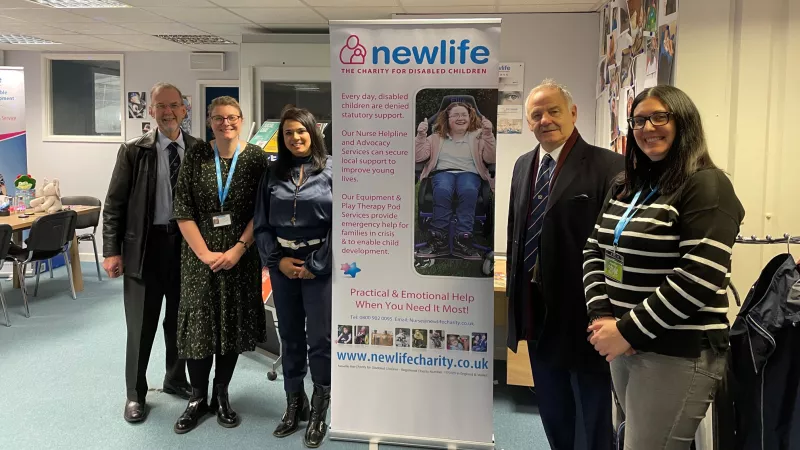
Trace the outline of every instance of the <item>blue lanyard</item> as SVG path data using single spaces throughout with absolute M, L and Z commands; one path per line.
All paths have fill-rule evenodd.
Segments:
M 614 239 L 613 244 L 615 248 L 618 246 L 619 239 L 623 231 L 631 220 L 634 214 L 633 210 L 644 189 L 642 187 L 635 195 L 626 211 L 617 224 L 614 233 Z M 651 189 L 650 193 L 647 195 L 642 203 L 644 205 L 655 193 L 657 189 Z
M 214 145 L 216 172 L 218 189 L 218 193 L 221 209 L 222 209 L 226 198 L 227 198 L 235 169 L 240 151 L 240 144 L 238 144 L 227 176 L 227 180 L 224 189 L 222 185 L 222 177 L 221 172 L 220 155 L 215 141 Z

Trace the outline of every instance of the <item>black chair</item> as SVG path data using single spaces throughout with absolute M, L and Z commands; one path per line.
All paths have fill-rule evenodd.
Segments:
M 77 237 L 78 242 L 82 242 L 91 241 L 93 245 L 94 253 L 96 264 L 98 279 L 102 281 L 99 259 L 95 237 L 100 218 L 100 210 L 89 214 L 79 215 L 77 221 L 76 230 L 92 228 L 92 233 L 78 234 Z M 90 196 L 69 196 L 61 199 L 63 205 L 82 206 L 102 206 L 101 200 Z M 51 278 L 52 276 L 52 266 L 51 268 Z
M 38 270 L 38 263 L 48 260 L 60 254 L 63 256 L 67 270 L 73 299 L 77 299 L 72 276 L 72 270 L 68 253 L 69 248 L 75 235 L 75 230 L 78 217 L 76 211 L 66 210 L 42 216 L 35 220 L 30 229 L 29 236 L 27 240 L 24 254 L 15 256 L 20 282 L 20 286 L 26 310 L 26 317 L 30 317 L 30 311 L 28 303 L 28 294 L 25 279 L 25 274 L 28 263 L 35 262 Z M 38 290 L 39 272 L 37 269 L 36 288 L 35 295 Z
M 10 247 L 13 230 L 11 226 L 7 224 L 0 224 L 0 269 L 2 269 Z M 6 326 L 10 328 L 10 322 L 6 308 L 5 299 L 2 288 L 2 284 L 0 282 L 0 304 L 2 307 Z

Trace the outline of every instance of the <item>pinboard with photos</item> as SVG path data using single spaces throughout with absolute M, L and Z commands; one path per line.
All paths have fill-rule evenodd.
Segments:
M 605 146 L 619 153 L 625 153 L 628 127 L 627 121 L 634 98 L 645 89 L 658 85 L 670 85 L 674 84 L 675 61 L 677 45 L 678 0 L 610 0 L 600 11 L 599 63 L 597 73 L 596 133 L 595 142 L 597 146 Z

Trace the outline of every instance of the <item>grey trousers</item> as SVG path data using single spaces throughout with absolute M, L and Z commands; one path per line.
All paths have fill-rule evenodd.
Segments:
M 725 357 L 716 355 L 713 350 L 704 350 L 699 358 L 693 359 L 668 356 L 647 352 L 618 357 L 611 362 L 611 372 L 614 388 L 626 418 L 624 450 L 689 450 L 699 426 L 713 400 L 714 392 L 723 375 L 725 367 Z

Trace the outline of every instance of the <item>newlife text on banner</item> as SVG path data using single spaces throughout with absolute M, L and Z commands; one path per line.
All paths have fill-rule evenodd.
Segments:
M 338 128 L 333 138 L 334 242 L 332 392 L 331 438 L 441 447 L 493 448 L 492 392 L 493 388 L 493 213 L 498 99 L 500 19 L 448 20 L 334 21 L 330 23 L 333 116 Z

